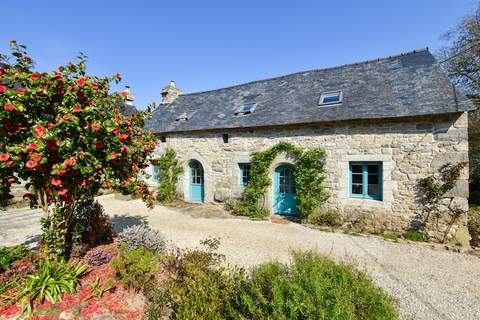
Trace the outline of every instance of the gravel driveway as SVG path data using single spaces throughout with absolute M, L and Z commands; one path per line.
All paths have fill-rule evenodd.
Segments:
M 272 259 L 287 262 L 289 258 L 289 251 L 297 249 L 313 249 L 335 258 L 357 263 L 373 277 L 376 283 L 399 300 L 402 319 L 480 319 L 480 259 L 469 255 L 434 249 L 424 244 L 393 243 L 374 237 L 353 236 L 338 233 L 320 232 L 295 223 L 275 223 L 268 221 L 256 221 L 228 218 L 203 218 L 185 214 L 185 210 L 157 207 L 150 212 L 141 201 L 119 201 L 110 196 L 102 196 L 99 200 L 114 220 L 118 231 L 130 224 L 148 222 L 154 228 L 159 229 L 171 243 L 183 248 L 198 246 L 199 241 L 209 236 L 219 237 L 221 241 L 220 253 L 225 254 L 229 262 L 248 267 Z M 40 215 L 38 211 L 17 209 L 4 213 L 0 212 L 0 244 L 5 245 L 37 241 L 40 232 L 38 222 Z

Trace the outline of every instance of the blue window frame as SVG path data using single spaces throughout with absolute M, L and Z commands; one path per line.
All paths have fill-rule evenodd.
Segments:
M 350 176 L 349 181 L 350 197 L 355 198 L 360 198 L 378 200 L 382 200 L 382 162 L 350 162 L 349 168 Z
M 153 171 L 152 169 L 153 174 L 152 176 L 153 182 L 157 184 L 160 183 L 160 169 L 159 165 L 153 165 Z
M 250 178 L 251 164 L 249 163 L 239 163 L 240 175 L 240 184 L 241 186 L 245 186 L 249 184 Z

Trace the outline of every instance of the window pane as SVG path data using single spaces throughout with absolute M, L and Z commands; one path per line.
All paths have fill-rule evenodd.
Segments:
M 351 168 L 352 173 L 362 173 L 363 171 L 363 166 L 361 165 L 352 165 Z
M 325 103 L 331 103 L 338 102 L 339 100 L 339 95 L 329 95 L 324 97 L 322 102 Z
M 378 175 L 369 175 L 368 178 L 368 184 L 374 184 L 378 185 L 379 181 L 379 179 Z
M 361 195 L 363 192 L 363 186 L 360 184 L 353 184 L 352 187 L 352 194 L 357 194 Z
M 361 180 L 363 180 L 363 176 L 360 174 L 352 174 L 352 183 L 356 184 L 360 184 L 364 181 Z
M 378 172 L 378 165 L 368 165 L 368 173 L 370 174 L 372 173 L 377 174 Z
M 379 188 L 378 184 L 373 184 L 375 185 L 368 185 L 368 194 L 373 196 L 374 195 L 378 195 L 379 193 Z

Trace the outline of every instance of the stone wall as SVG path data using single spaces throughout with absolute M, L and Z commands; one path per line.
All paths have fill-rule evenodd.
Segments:
M 241 192 L 238 163 L 249 162 L 252 152 L 266 150 L 280 141 L 286 141 L 306 149 L 319 147 L 326 149 L 326 186 L 330 193 L 327 205 L 347 214 L 354 212 L 368 212 L 380 217 L 389 217 L 385 223 L 399 225 L 403 220 L 406 224 L 418 211 L 416 187 L 419 179 L 435 172 L 444 164 L 450 162 L 468 161 L 468 122 L 466 113 L 406 119 L 359 121 L 285 127 L 258 128 L 252 129 L 169 134 L 156 150 L 157 158 L 165 147 L 174 148 L 185 169 L 185 173 L 179 181 L 178 192 L 188 202 L 188 162 L 194 158 L 203 164 L 205 175 L 205 202 L 223 201 L 240 196 Z M 383 201 L 356 199 L 350 198 L 348 188 L 348 171 L 349 161 L 381 161 L 383 165 Z M 456 203 L 460 203 L 464 207 L 468 206 L 468 167 L 462 174 L 454 193 Z M 273 163 L 270 172 L 281 163 L 295 163 L 295 159 L 283 153 Z M 265 207 L 271 210 L 272 189 L 265 194 Z M 229 134 L 228 144 L 223 142 L 222 134 Z

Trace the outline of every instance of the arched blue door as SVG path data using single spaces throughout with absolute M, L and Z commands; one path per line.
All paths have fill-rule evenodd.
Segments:
M 195 160 L 192 160 L 189 165 L 189 200 L 193 202 L 204 202 L 204 171 L 201 163 Z
M 296 199 L 296 192 L 295 169 L 292 165 L 281 165 L 275 169 L 274 177 L 273 198 L 273 212 L 277 214 L 284 215 L 294 216 L 298 214 Z

